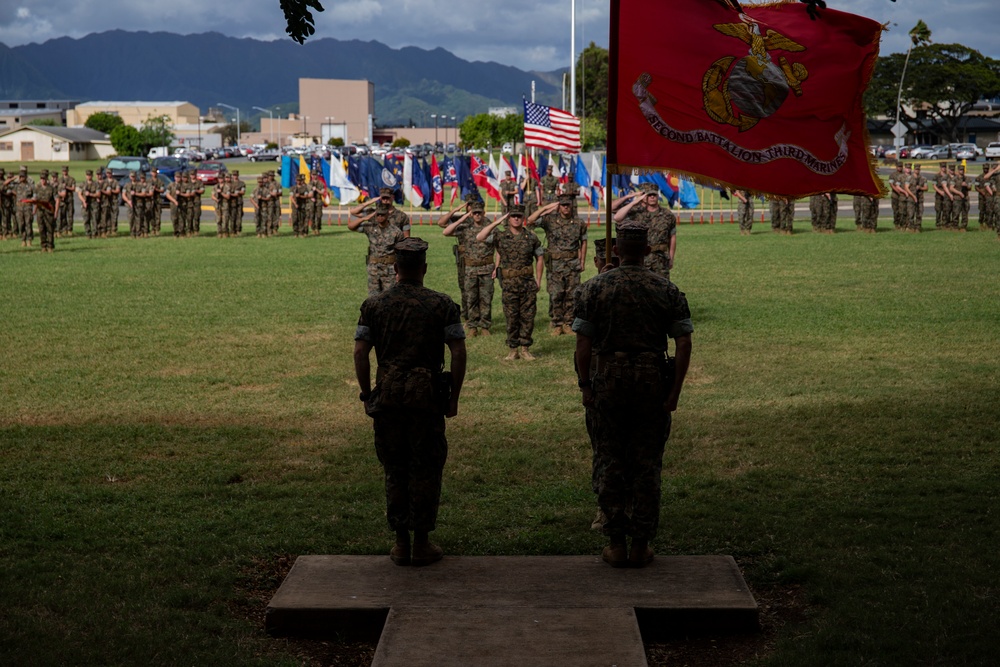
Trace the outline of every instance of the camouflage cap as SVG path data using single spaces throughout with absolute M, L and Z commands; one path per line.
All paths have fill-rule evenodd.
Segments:
M 574 200 L 574 196 L 567 194 L 560 194 L 558 197 L 558 202 L 561 206 L 563 204 L 571 205 Z
M 239 176 L 240 173 L 239 170 L 234 170 L 230 173 L 234 176 Z
M 946 168 L 948 167 L 948 163 L 946 162 L 939 162 L 939 167 L 942 168 Z
M 595 238 L 594 242 L 595 252 L 599 255 L 606 254 L 606 249 L 607 241 L 605 237 Z M 616 239 L 614 237 L 610 240 L 613 248 L 616 244 Z
M 914 163 L 905 163 L 904 166 L 905 168 L 912 169 L 914 165 L 912 164 Z
M 470 193 L 463 196 L 463 200 L 465 203 L 469 203 L 480 200 L 479 199 L 479 197 L 472 193 Z
M 20 165 L 19 170 L 19 172 L 24 173 L 26 174 L 28 171 L 28 167 L 25 165 Z
M 648 228 L 646 224 L 635 221 L 626 221 L 617 226 L 617 239 L 624 241 L 639 241 L 646 242 L 648 238 Z
M 375 211 L 376 215 L 387 215 L 391 209 L 390 206 L 380 202 L 376 204 Z
M 646 194 L 659 194 L 659 190 L 655 183 L 642 183 L 638 185 L 638 190 Z
M 899 162 L 897 162 L 896 166 L 896 170 L 900 172 L 903 168 L 903 163 Z
M 87 169 L 85 173 L 86 176 L 93 176 L 94 173 L 93 170 L 89 169 Z
M 470 209 L 471 212 L 485 212 L 485 204 L 481 201 L 475 201 L 471 202 Z
M 65 165 L 61 167 L 61 169 L 63 172 L 67 172 L 69 171 L 69 167 L 66 165 Z
M 47 179 L 49 175 L 49 170 L 47 169 L 41 169 L 39 173 L 39 177 Z
M 297 176 L 297 180 L 299 180 L 304 181 L 305 177 L 305 175 L 301 173 L 300 172 Z
M 510 205 L 509 212 L 510 217 L 524 217 L 525 213 L 525 206 L 520 204 Z
M 394 250 L 397 255 L 401 253 L 404 254 L 410 253 L 417 254 L 424 254 L 429 247 L 427 242 L 417 237 L 408 237 L 394 244 Z
M 913 164 L 913 169 L 916 171 L 920 171 L 921 169 L 921 164 L 915 164 L 914 166 Z
M 382 187 L 379 191 L 380 197 L 385 196 L 394 197 L 394 189 L 387 187 Z

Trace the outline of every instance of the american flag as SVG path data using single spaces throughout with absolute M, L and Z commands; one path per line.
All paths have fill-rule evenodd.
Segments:
M 580 120 L 571 114 L 563 110 L 529 102 L 524 100 L 524 124 L 525 142 L 527 146 L 532 146 L 570 153 L 579 153 L 581 148 L 580 135 Z

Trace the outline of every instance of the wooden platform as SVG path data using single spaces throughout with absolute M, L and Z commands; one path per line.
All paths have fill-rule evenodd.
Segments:
M 612 569 L 595 556 L 511 557 L 449 557 L 427 568 L 397 567 L 385 556 L 300 556 L 266 610 L 266 628 L 274 635 L 379 640 L 373 665 L 575 665 L 646 665 L 642 641 L 652 641 L 683 633 L 706 631 L 721 633 L 757 630 L 757 606 L 731 556 L 687 556 L 659 557 L 644 569 Z

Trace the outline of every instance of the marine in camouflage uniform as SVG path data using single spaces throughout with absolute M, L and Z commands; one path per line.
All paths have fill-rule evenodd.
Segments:
M 782 218 L 779 226 L 782 234 L 787 235 L 792 235 L 795 215 L 795 200 L 789 197 L 782 200 Z
M 99 233 L 100 207 L 100 192 L 101 186 L 94 178 L 94 174 L 92 170 L 86 170 L 85 175 L 85 180 L 78 190 L 78 197 L 83 208 L 84 227 L 87 238 L 92 238 Z
M 562 194 L 556 202 L 543 206 L 528 218 L 527 225 L 529 230 L 536 226 L 545 232 L 549 264 L 547 279 L 547 289 L 550 296 L 552 335 L 567 334 L 571 332 L 574 294 L 580 283 L 580 274 L 584 268 L 588 235 L 586 225 L 577 217 L 571 215 L 571 197 Z
M 770 200 L 769 205 L 771 232 L 777 233 L 781 233 L 781 225 L 784 208 L 784 198 L 777 198 L 777 197 Z
M 901 191 L 900 205 L 900 230 L 912 232 L 916 211 L 917 200 L 915 190 L 915 179 L 912 169 L 912 164 L 908 163 L 904 165 L 903 177 L 899 180 L 899 187 Z
M 394 188 L 382 187 L 380 190 L 378 199 L 372 199 L 355 207 L 350 210 L 350 216 L 355 217 L 369 215 L 373 207 L 380 203 L 387 208 L 390 223 L 400 228 L 408 238 L 412 226 L 408 215 L 394 206 L 395 192 Z
M 926 178 L 921 175 L 921 165 L 917 164 L 913 166 L 912 176 L 911 191 L 913 192 L 915 199 L 913 206 L 913 214 L 911 220 L 911 229 L 915 232 L 920 232 L 922 229 L 922 223 L 924 211 L 925 195 L 928 189 L 928 182 Z
M 291 210 L 292 226 L 295 237 L 303 237 L 307 235 L 308 231 L 308 219 L 311 212 L 312 199 L 313 195 L 312 187 L 306 183 L 304 174 L 299 174 L 297 177 L 296 185 L 291 188 L 290 198 L 292 203 Z
M 984 166 L 984 171 L 983 176 L 987 193 L 984 198 L 979 199 L 986 202 L 986 208 L 989 212 L 986 228 L 995 230 L 1000 234 L 1000 161 L 987 170 Z M 982 209 L 983 205 L 981 202 L 980 206 Z
M 0 240 L 6 240 L 14 237 L 14 214 L 13 183 L 16 179 L 16 176 L 7 177 L 4 169 L 0 167 Z
M 456 237 L 456 244 L 452 247 L 455 258 L 458 285 L 461 298 L 461 315 L 464 320 L 468 320 L 468 305 L 466 301 L 465 278 L 465 266 L 464 262 L 465 252 L 460 237 Z M 458 211 L 464 206 L 466 214 L 470 212 L 472 203 L 480 200 L 468 194 L 464 199 L 462 204 L 442 214 L 435 223 L 443 229 L 464 215 Z
M 165 195 L 168 201 L 170 213 L 170 219 L 174 237 L 180 237 L 184 234 L 180 211 L 181 210 L 178 177 L 175 173 L 175 179 L 167 185 Z
M 59 177 L 56 182 L 56 186 L 59 202 L 59 214 L 56 223 L 56 236 L 72 236 L 75 211 L 76 180 L 70 175 L 68 166 L 63 166 Z
M 54 183 L 50 182 L 48 170 L 44 169 L 40 173 L 39 183 L 34 188 L 34 199 L 39 230 L 40 241 L 42 252 L 53 252 L 56 229 L 56 216 L 58 212 L 58 202 L 57 198 L 58 192 Z
M 230 217 L 229 228 L 232 234 L 238 236 L 242 234 L 242 229 L 244 198 L 246 190 L 246 184 L 241 178 L 238 170 L 231 171 L 230 196 L 230 202 L 229 213 Z
M 542 204 L 550 204 L 556 201 L 559 191 L 559 179 L 553 175 L 553 166 L 549 165 L 546 170 L 546 175 L 541 178 L 541 188 Z
M 538 181 L 531 174 L 528 170 L 525 170 L 525 174 L 521 179 L 519 184 L 520 188 L 523 193 L 523 204 L 525 207 L 525 213 L 526 217 L 530 217 L 540 205 L 539 201 L 540 197 L 540 190 Z
M 510 351 L 505 360 L 523 359 L 530 361 L 535 359 L 529 349 L 533 343 L 534 320 L 537 309 L 537 293 L 540 287 L 544 263 L 543 258 L 544 251 L 536 234 L 524 228 L 524 206 L 512 203 L 507 218 L 508 222 L 506 228 L 493 231 L 505 217 L 501 216 L 477 235 L 485 239 L 490 234 L 494 235 L 498 258 L 498 262 L 493 275 L 501 279 L 502 301 L 506 324 L 506 343 Z
M 272 211 L 271 218 L 271 234 L 276 235 L 279 229 L 282 212 L 283 189 L 281 184 L 272 170 L 269 174 L 269 178 L 272 194 L 271 207 Z
M 354 366 L 366 412 L 373 418 L 375 450 L 384 471 L 387 521 L 396 538 L 389 557 L 398 565 L 427 565 L 441 559 L 442 550 L 429 542 L 428 533 L 436 528 L 443 469 L 448 454 L 444 418 L 456 415 L 466 367 L 465 341 L 458 306 L 445 294 L 423 287 L 427 243 L 415 238 L 401 239 L 397 247 L 400 280 L 389 289 L 367 299 L 362 305 L 355 337 Z M 377 357 L 376 386 L 371 390 L 370 353 L 373 347 Z M 451 356 L 450 383 L 443 374 L 445 346 Z
M 967 231 L 970 206 L 970 192 L 972 188 L 972 181 L 967 177 L 965 167 L 960 165 L 956 176 L 953 183 L 953 192 L 960 193 L 961 196 L 957 197 L 953 209 L 953 226 L 961 232 Z
M 902 219 L 903 215 L 901 203 L 904 197 L 903 191 L 901 185 L 904 175 L 902 162 L 896 164 L 896 170 L 890 174 L 888 181 L 888 185 L 891 195 L 891 204 L 893 223 L 894 229 L 899 230 L 902 226 Z
M 130 172 L 129 179 L 122 188 L 122 198 L 127 208 L 128 216 L 129 233 L 131 237 L 136 237 L 139 235 L 138 228 L 138 213 L 135 198 L 135 192 L 137 180 L 135 172 Z
M 951 215 L 951 207 L 953 203 L 954 197 L 950 187 L 950 176 L 948 172 L 948 166 L 946 162 L 941 162 L 939 165 L 939 172 L 935 177 L 933 183 L 935 194 L 935 228 L 948 228 Z
M 264 210 L 265 206 L 263 198 L 266 194 L 267 187 L 265 186 L 266 178 L 263 173 L 257 177 L 255 188 L 249 197 L 254 211 L 254 219 L 255 233 L 257 238 L 261 238 L 266 235 L 266 228 L 265 224 L 266 214 Z
M 19 172 L 17 180 L 11 185 L 15 203 L 15 229 L 20 239 L 22 247 L 30 247 L 34 237 L 34 225 L 33 204 L 26 202 L 34 198 L 34 186 L 28 177 L 27 169 L 22 167 Z
M 313 196 L 312 208 L 310 218 L 310 228 L 315 235 L 320 234 L 322 225 L 322 218 L 324 206 L 323 199 L 324 191 L 319 173 L 313 172 L 311 176 L 311 185 Z
M 193 200 L 193 234 L 197 236 L 200 232 L 200 225 L 202 213 L 202 202 L 205 191 L 205 184 L 199 179 L 197 179 L 196 175 L 193 171 L 191 178 L 193 187 L 192 191 L 194 195 Z
M 733 193 L 738 200 L 737 207 L 737 214 L 738 224 L 741 235 L 750 235 L 752 232 L 754 209 L 754 204 L 752 196 L 746 190 L 734 190 Z
M 675 217 L 669 208 L 662 207 L 659 202 L 660 192 L 654 183 L 643 183 L 638 186 L 637 191 L 628 196 L 626 201 L 614 214 L 613 219 L 618 223 L 628 220 L 644 223 L 647 227 L 649 244 L 651 249 L 645 260 L 645 267 L 668 279 L 674 263 L 677 241 L 677 223 Z
M 156 235 L 160 234 L 162 223 L 161 208 L 160 203 L 164 188 L 158 176 L 158 170 L 154 167 L 149 174 L 147 181 L 147 190 L 148 196 L 147 203 L 148 229 L 151 234 Z
M 611 541 L 602 554 L 605 561 L 615 567 L 644 566 L 654 558 L 648 543 L 655 537 L 659 523 L 662 456 L 690 358 L 692 328 L 687 300 L 677 286 L 642 266 L 643 253 L 648 246 L 643 224 L 627 221 L 618 227 L 617 248 L 622 265 L 582 284 L 574 311 L 573 329 L 577 334 L 576 361 L 583 402 L 588 411 L 595 447 L 594 463 L 599 505 L 605 516 L 602 531 Z M 668 378 L 667 350 L 669 337 L 676 339 L 675 377 Z M 626 537 L 632 537 L 631 550 L 626 545 Z
M 443 235 L 458 238 L 460 244 L 464 249 L 464 287 L 466 291 L 463 298 L 468 310 L 467 324 L 469 336 L 489 335 L 492 321 L 492 302 L 494 290 L 494 255 L 496 248 L 494 236 L 490 233 L 480 240 L 476 237 L 484 230 L 488 223 L 482 202 L 473 202 L 468 212 L 443 230 Z
M 510 170 L 505 170 L 505 176 L 499 183 L 501 199 L 501 212 L 505 214 L 509 213 L 510 209 L 516 202 L 518 191 L 517 181 L 512 176 Z
M 396 244 L 405 238 L 402 231 L 388 220 L 389 208 L 379 205 L 374 212 L 364 218 L 348 220 L 348 230 L 364 233 L 368 237 L 369 245 L 366 262 L 368 278 L 368 295 L 373 296 L 390 288 L 395 283 L 395 275 L 393 265 L 395 261 L 394 249 Z

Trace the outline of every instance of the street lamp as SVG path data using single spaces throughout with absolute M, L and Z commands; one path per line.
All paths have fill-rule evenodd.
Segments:
M 455 130 L 455 139 L 454 143 L 457 145 L 458 141 L 457 136 L 457 132 L 456 117 L 451 115 L 450 119 L 452 123 L 452 126 Z M 446 140 L 447 142 L 447 138 L 446 136 Z
M 438 122 L 439 114 L 431 114 L 431 118 L 434 119 L 435 127 L 435 149 L 438 142 Z
M 218 105 L 229 109 L 235 110 L 237 114 L 236 122 L 237 134 L 237 148 L 241 143 L 240 116 L 240 111 L 238 107 L 233 106 L 225 104 L 220 102 Z
M 253 109 L 258 110 L 269 113 L 270 144 L 274 144 L 273 127 L 273 112 L 269 109 L 265 109 L 257 106 L 252 106 Z

